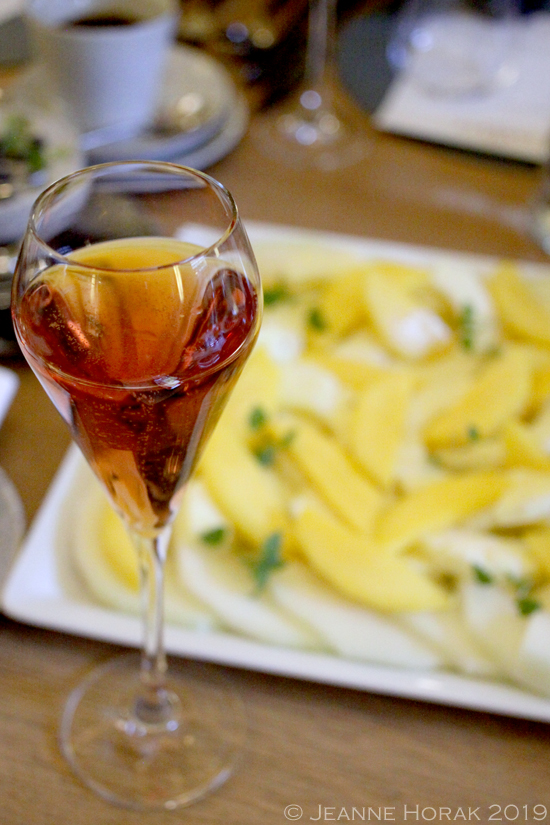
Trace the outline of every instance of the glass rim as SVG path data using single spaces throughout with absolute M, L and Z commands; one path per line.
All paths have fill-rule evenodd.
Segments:
M 233 235 L 240 220 L 238 208 L 232 195 L 223 184 L 211 176 L 199 170 L 167 161 L 127 160 L 123 161 L 117 160 L 83 167 L 54 181 L 38 195 L 33 204 L 28 220 L 27 230 L 39 246 L 46 250 L 48 255 L 55 258 L 58 263 L 77 267 L 85 272 L 89 271 L 110 273 L 121 272 L 135 273 L 160 271 L 168 267 L 189 264 L 201 258 L 207 257 L 218 249 Z M 94 172 L 116 168 L 139 167 L 155 167 L 165 172 L 180 175 L 184 173 L 191 177 L 197 178 L 217 193 L 225 198 L 230 208 L 227 228 L 213 243 L 186 257 L 156 266 L 113 268 L 93 265 L 71 259 L 73 253 L 63 254 L 56 250 L 41 236 L 37 226 L 37 215 L 41 206 L 57 189 Z

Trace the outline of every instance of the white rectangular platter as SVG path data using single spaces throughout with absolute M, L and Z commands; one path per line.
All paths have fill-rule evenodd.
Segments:
M 299 679 L 340 686 L 393 696 L 541 721 L 550 723 L 550 701 L 506 684 L 469 678 L 442 671 L 415 671 L 371 665 L 331 655 L 301 651 L 262 644 L 234 634 L 208 631 L 191 631 L 169 624 L 166 629 L 166 648 L 170 654 Z M 31 527 L 3 588 L 0 605 L 7 616 L 27 624 L 113 643 L 136 647 L 141 643 L 141 623 L 137 617 L 119 613 L 101 606 L 90 597 L 71 569 L 66 548 L 71 531 L 70 516 L 66 504 L 69 493 L 74 496 L 82 482 L 82 459 L 77 449 L 72 447 L 65 458 Z M 252 242 L 273 241 L 288 244 L 317 241 L 370 257 L 382 256 L 410 263 L 423 263 L 443 259 L 484 269 L 494 263 L 492 259 L 354 238 L 332 234 L 251 223 L 248 227 Z M 527 265 L 527 269 L 544 271 L 540 265 Z

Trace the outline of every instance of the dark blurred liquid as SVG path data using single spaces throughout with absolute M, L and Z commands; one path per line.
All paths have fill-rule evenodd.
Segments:
M 133 25 L 139 22 L 139 18 L 128 15 L 117 14 L 113 13 L 107 13 L 86 17 L 78 18 L 67 23 L 64 28 L 68 29 L 85 27 L 87 28 L 123 27 Z

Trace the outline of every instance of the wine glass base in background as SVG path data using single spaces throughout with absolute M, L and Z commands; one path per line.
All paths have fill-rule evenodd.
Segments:
M 323 106 L 309 109 L 300 102 L 305 95 L 314 95 L 316 92 L 309 91 L 302 94 L 293 106 L 276 109 L 266 115 L 258 124 L 254 133 L 258 147 L 263 154 L 293 169 L 306 169 L 330 172 L 359 163 L 369 154 L 369 141 L 358 126 L 344 114 Z
M 229 778 L 243 746 L 246 728 L 243 706 L 228 681 L 215 670 L 191 662 L 171 661 L 166 688 L 173 700 L 174 713 L 164 724 L 146 725 L 136 721 L 132 711 L 136 697 L 140 691 L 139 664 L 134 653 L 116 659 L 96 669 L 70 695 L 62 720 L 60 735 L 62 751 L 81 780 L 99 795 L 113 803 L 138 810 L 157 809 L 172 809 L 190 804 L 221 785 Z

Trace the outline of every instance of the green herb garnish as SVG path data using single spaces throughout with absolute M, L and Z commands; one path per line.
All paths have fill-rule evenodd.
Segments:
M 211 546 L 216 546 L 220 544 L 224 539 L 227 532 L 225 528 L 219 527 L 206 532 L 202 533 L 200 537 L 202 542 Z
M 291 294 L 288 288 L 285 284 L 277 284 L 268 289 L 264 289 L 263 295 L 264 299 L 264 305 L 269 306 L 290 299 Z
M 533 584 L 531 580 L 524 578 L 515 576 L 509 573 L 506 576 L 506 580 L 510 586 L 516 590 L 516 595 L 520 598 L 528 595 L 533 587 Z
M 14 115 L 6 119 L 5 128 L 0 137 L 0 157 L 13 161 L 22 161 L 26 164 L 29 174 L 39 171 L 46 166 L 42 140 L 32 133 L 28 119 L 21 115 Z
M 267 415 L 263 409 L 259 407 L 255 407 L 250 413 L 249 418 L 249 424 L 251 429 L 255 431 L 259 430 L 266 424 L 268 419 Z
M 296 432 L 293 430 L 289 430 L 277 443 L 277 447 L 280 449 L 284 449 L 288 448 L 296 436 Z
M 253 451 L 256 458 L 262 466 L 271 466 L 274 464 L 277 450 L 276 445 L 272 443 L 268 443 L 259 447 Z
M 520 612 L 523 616 L 527 616 L 536 611 L 542 608 L 542 605 L 535 599 L 529 596 L 519 598 L 515 601 Z
M 472 568 L 474 575 L 476 581 L 481 584 L 490 584 L 494 582 L 493 576 L 489 573 L 483 568 L 477 565 L 472 565 Z
M 278 532 L 272 534 L 264 541 L 259 558 L 251 563 L 251 568 L 257 587 L 257 591 L 260 592 L 264 589 L 272 572 L 284 566 L 285 562 L 281 557 L 282 541 L 282 534 Z
M 478 429 L 473 425 L 471 425 L 468 429 L 468 437 L 470 441 L 476 441 L 480 439 L 480 434 Z
M 473 349 L 474 345 L 474 334 L 475 330 L 474 309 L 472 305 L 467 304 L 462 309 L 458 319 L 460 342 L 463 348 L 469 351 Z
M 262 466 L 273 466 L 278 452 L 287 448 L 290 444 L 295 436 L 295 432 L 290 430 L 279 439 L 275 439 L 270 436 L 265 437 L 253 450 L 253 454 Z
M 327 328 L 327 324 L 320 309 L 315 307 L 310 309 L 308 316 L 308 325 L 313 329 L 319 332 L 323 331 Z

